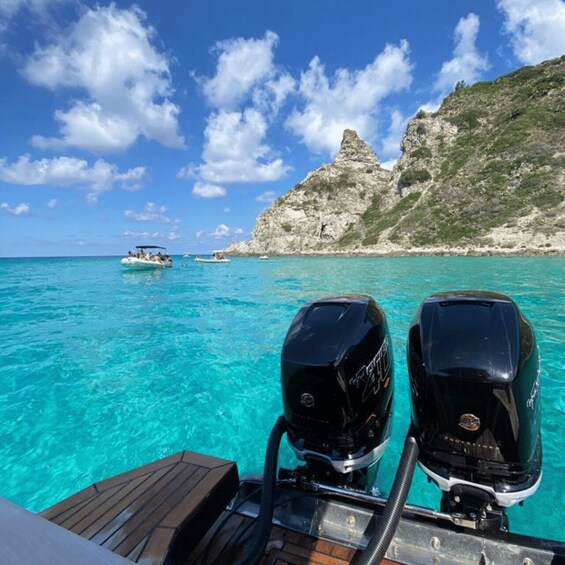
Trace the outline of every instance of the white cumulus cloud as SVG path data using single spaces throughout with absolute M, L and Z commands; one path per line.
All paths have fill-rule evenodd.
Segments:
M 215 239 L 220 239 L 242 234 L 245 232 L 240 228 L 230 228 L 224 224 L 219 224 L 214 231 L 208 234 Z M 200 232 L 200 237 L 202 234 Z M 199 236 L 199 234 L 196 235 Z
M 141 240 L 151 238 L 157 240 L 163 238 L 163 234 L 157 231 L 151 232 L 147 231 L 141 232 L 127 230 L 122 234 L 126 237 L 131 238 L 137 240 Z
M 5 210 L 8 214 L 17 216 L 24 215 L 28 214 L 30 210 L 30 207 L 28 203 L 20 203 L 14 207 L 10 207 L 9 203 L 0 203 L 0 209 Z
M 287 74 L 282 74 L 276 78 L 268 81 L 260 88 L 254 89 L 252 96 L 253 107 L 263 112 L 270 117 L 276 117 L 283 104 L 291 95 L 295 93 L 296 85 L 296 80 Z
M 362 139 L 369 140 L 373 139 L 376 133 L 379 103 L 390 94 L 408 88 L 412 80 L 412 64 L 409 59 L 409 43 L 404 40 L 398 45 L 388 45 L 362 70 L 338 69 L 332 78 L 327 76 L 324 65 L 318 57 L 313 58 L 307 71 L 301 73 L 299 93 L 304 102 L 302 108 L 295 108 L 287 120 L 285 125 L 312 151 L 318 153 L 328 152 L 331 156 L 338 152 L 344 129 L 349 128 L 355 129 Z
M 124 210 L 124 216 L 125 218 L 140 222 L 147 221 L 162 223 L 166 224 L 171 222 L 170 218 L 165 215 L 168 209 L 164 206 L 158 206 L 151 202 L 147 202 L 143 210 L 139 212 L 136 212 L 132 210 Z
M 113 189 L 114 185 L 119 184 L 122 188 L 132 190 L 140 187 L 145 178 L 145 167 L 132 168 L 123 173 L 118 171 L 117 167 L 101 159 L 96 161 L 90 166 L 86 160 L 70 157 L 59 157 L 51 159 L 46 158 L 34 161 L 27 155 L 19 157 L 17 161 L 9 163 L 4 159 L 0 159 L 0 181 L 18 185 L 44 185 L 64 187 L 77 186 L 87 189 L 87 200 L 91 203 L 96 203 L 99 194 Z
M 279 40 L 278 35 L 268 30 L 263 39 L 247 39 L 239 38 L 218 42 L 212 51 L 219 56 L 215 75 L 211 78 L 198 79 L 201 83 L 207 101 L 214 107 L 227 109 L 236 107 L 255 88 L 274 77 L 276 71 L 273 60 L 273 51 Z
M 29 30 L 30 23 L 33 25 L 38 23 L 42 24 L 51 20 L 50 10 L 60 4 L 70 3 L 74 0 L 0 0 L 0 34 L 10 30 L 11 20 L 17 15 L 22 12 L 28 17 L 27 25 Z M 4 46 L 0 42 L 0 54 Z
M 268 130 L 284 103 L 294 91 L 296 82 L 290 75 L 277 67 L 274 62 L 274 51 L 280 39 L 276 33 L 267 30 L 263 38 L 255 39 L 236 38 L 218 42 L 212 51 L 217 57 L 216 71 L 213 77 L 194 77 L 201 87 L 207 102 L 214 109 L 207 118 L 201 164 L 192 163 L 180 169 L 176 177 L 198 179 L 192 193 L 202 197 L 203 193 L 219 196 L 218 191 L 204 190 L 206 186 L 239 183 L 266 182 L 279 179 L 285 175 L 289 168 L 267 142 Z
M 193 195 L 200 198 L 218 198 L 226 196 L 226 189 L 221 186 L 213 184 L 208 183 L 196 182 L 193 187 L 192 192 Z
M 0 17 L 8 19 L 15 15 L 19 11 L 25 9 L 37 15 L 39 15 L 46 12 L 48 7 L 53 5 L 56 3 L 63 3 L 70 0 L 0 0 Z
M 475 13 L 471 13 L 460 19 L 455 29 L 455 47 L 452 59 L 443 63 L 437 80 L 435 84 L 435 90 L 444 94 L 453 89 L 460 80 L 470 84 L 478 80 L 482 72 L 490 68 L 487 57 L 480 54 L 475 46 L 480 24 L 479 18 Z
M 230 233 L 230 229 L 227 225 L 223 224 L 219 224 L 216 229 L 215 231 L 210 234 L 212 237 L 219 238 L 225 237 L 229 235 Z
M 561 0 L 497 0 L 497 6 L 505 17 L 504 29 L 511 37 L 511 41 L 514 53 L 520 62 L 526 64 L 536 64 L 548 59 L 560 56 L 565 53 L 565 3 Z
M 249 108 L 242 112 L 235 111 L 231 112 L 221 111 L 210 116 L 204 133 L 205 137 L 205 145 L 203 151 L 203 163 L 192 170 L 204 181 L 215 183 L 226 184 L 239 182 L 244 183 L 273 181 L 281 178 L 290 168 L 279 158 L 273 157 L 271 148 L 264 141 L 268 126 L 266 119 L 259 111 Z
M 145 24 L 145 13 L 135 6 L 127 10 L 118 9 L 115 4 L 85 11 L 81 18 L 63 35 L 59 35 L 48 46 L 37 46 L 25 65 L 22 72 L 31 83 L 54 90 L 63 87 L 71 87 L 83 92 L 86 98 L 75 100 L 68 109 L 56 111 L 55 117 L 60 127 L 60 135 L 56 137 L 33 136 L 32 141 L 35 146 L 42 148 L 76 147 L 98 153 L 123 151 L 133 144 L 140 135 L 169 147 L 184 147 L 184 141 L 178 130 L 179 107 L 170 101 L 172 91 L 168 59 L 151 44 L 156 32 Z
M 275 192 L 273 191 L 265 191 L 256 197 L 255 200 L 258 202 L 269 204 L 273 203 L 276 199 L 277 197 Z

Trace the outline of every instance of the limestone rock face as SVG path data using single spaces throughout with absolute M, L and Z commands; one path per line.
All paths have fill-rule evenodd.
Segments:
M 383 255 L 456 254 L 565 254 L 565 56 L 535 66 L 525 67 L 495 80 L 468 86 L 461 84 L 445 99 L 436 113 L 418 112 L 408 124 L 401 143 L 402 154 L 391 172 L 382 168 L 373 150 L 352 130 L 345 130 L 340 150 L 334 161 L 315 170 L 259 216 L 249 242 L 234 243 L 227 250 L 234 254 L 360 254 Z
M 563 122 L 565 103 L 565 56 L 530 67 L 526 67 L 492 81 L 457 87 L 443 102 L 439 110 L 433 114 L 420 111 L 409 123 L 401 144 L 403 153 L 394 168 L 393 178 L 394 198 L 381 207 L 380 213 L 388 218 L 387 225 L 374 223 L 372 241 L 379 247 L 394 245 L 405 253 L 413 251 L 485 254 L 563 254 L 565 250 L 565 162 L 562 149 L 565 145 Z
M 389 192 L 392 173 L 382 168 L 372 148 L 359 138 L 354 130 L 345 130 L 340 150 L 333 163 L 324 165 L 308 174 L 306 178 L 274 202 L 272 206 L 259 216 L 250 241 L 233 243 L 226 251 L 233 254 L 261 254 L 286 255 L 333 252 L 347 232 L 363 228 L 362 216 L 370 205 L 374 196 L 383 192 Z
M 345 129 L 340 149 L 334 160 L 334 164 L 343 164 L 347 167 L 356 162 L 374 166 L 379 166 L 377 155 L 369 145 L 360 139 L 354 130 Z

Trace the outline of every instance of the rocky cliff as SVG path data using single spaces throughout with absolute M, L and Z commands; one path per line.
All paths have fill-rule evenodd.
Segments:
M 273 205 L 259 216 L 249 242 L 234 243 L 228 249 L 229 253 L 286 255 L 293 254 L 331 252 L 347 232 L 364 230 L 363 216 L 375 198 L 385 198 L 389 194 L 392 173 L 382 168 L 373 150 L 351 130 L 345 130 L 340 150 L 332 164 L 326 164 L 308 174 L 306 178 L 287 193 L 276 200 Z
M 250 241 L 231 244 L 228 252 L 236 254 L 314 254 L 525 253 L 565 253 L 565 56 L 534 67 L 527 67 L 491 82 L 478 83 L 469 87 L 460 84 L 444 101 L 438 112 L 431 114 L 420 112 L 410 121 L 402 141 L 402 155 L 391 172 L 381 168 L 374 151 L 351 130 L 345 130 L 340 151 L 333 162 L 314 171 L 259 216 Z

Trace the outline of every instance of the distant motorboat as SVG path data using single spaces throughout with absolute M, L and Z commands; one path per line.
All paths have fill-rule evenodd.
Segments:
M 195 262 L 207 264 L 224 263 L 229 263 L 232 261 L 226 257 L 222 249 L 217 251 L 213 251 L 211 256 L 208 258 L 203 258 L 198 255 L 195 257 Z
M 258 258 L 261 260 L 267 260 L 270 258 L 266 255 L 262 255 Z
M 121 259 L 120 263 L 125 267 L 132 270 L 161 269 L 173 266 L 172 258 L 166 254 L 166 248 L 164 247 L 152 245 L 138 245 L 135 252 L 128 251 L 128 256 Z

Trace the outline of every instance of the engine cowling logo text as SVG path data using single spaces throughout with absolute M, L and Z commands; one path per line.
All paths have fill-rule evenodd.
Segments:
M 365 402 L 371 394 L 375 395 L 379 390 L 390 374 L 390 359 L 388 355 L 389 341 L 388 336 L 386 336 L 381 346 L 376 354 L 368 364 L 361 367 L 357 372 L 354 377 L 349 380 L 349 385 L 354 386 L 358 389 L 363 385 L 362 401 Z

